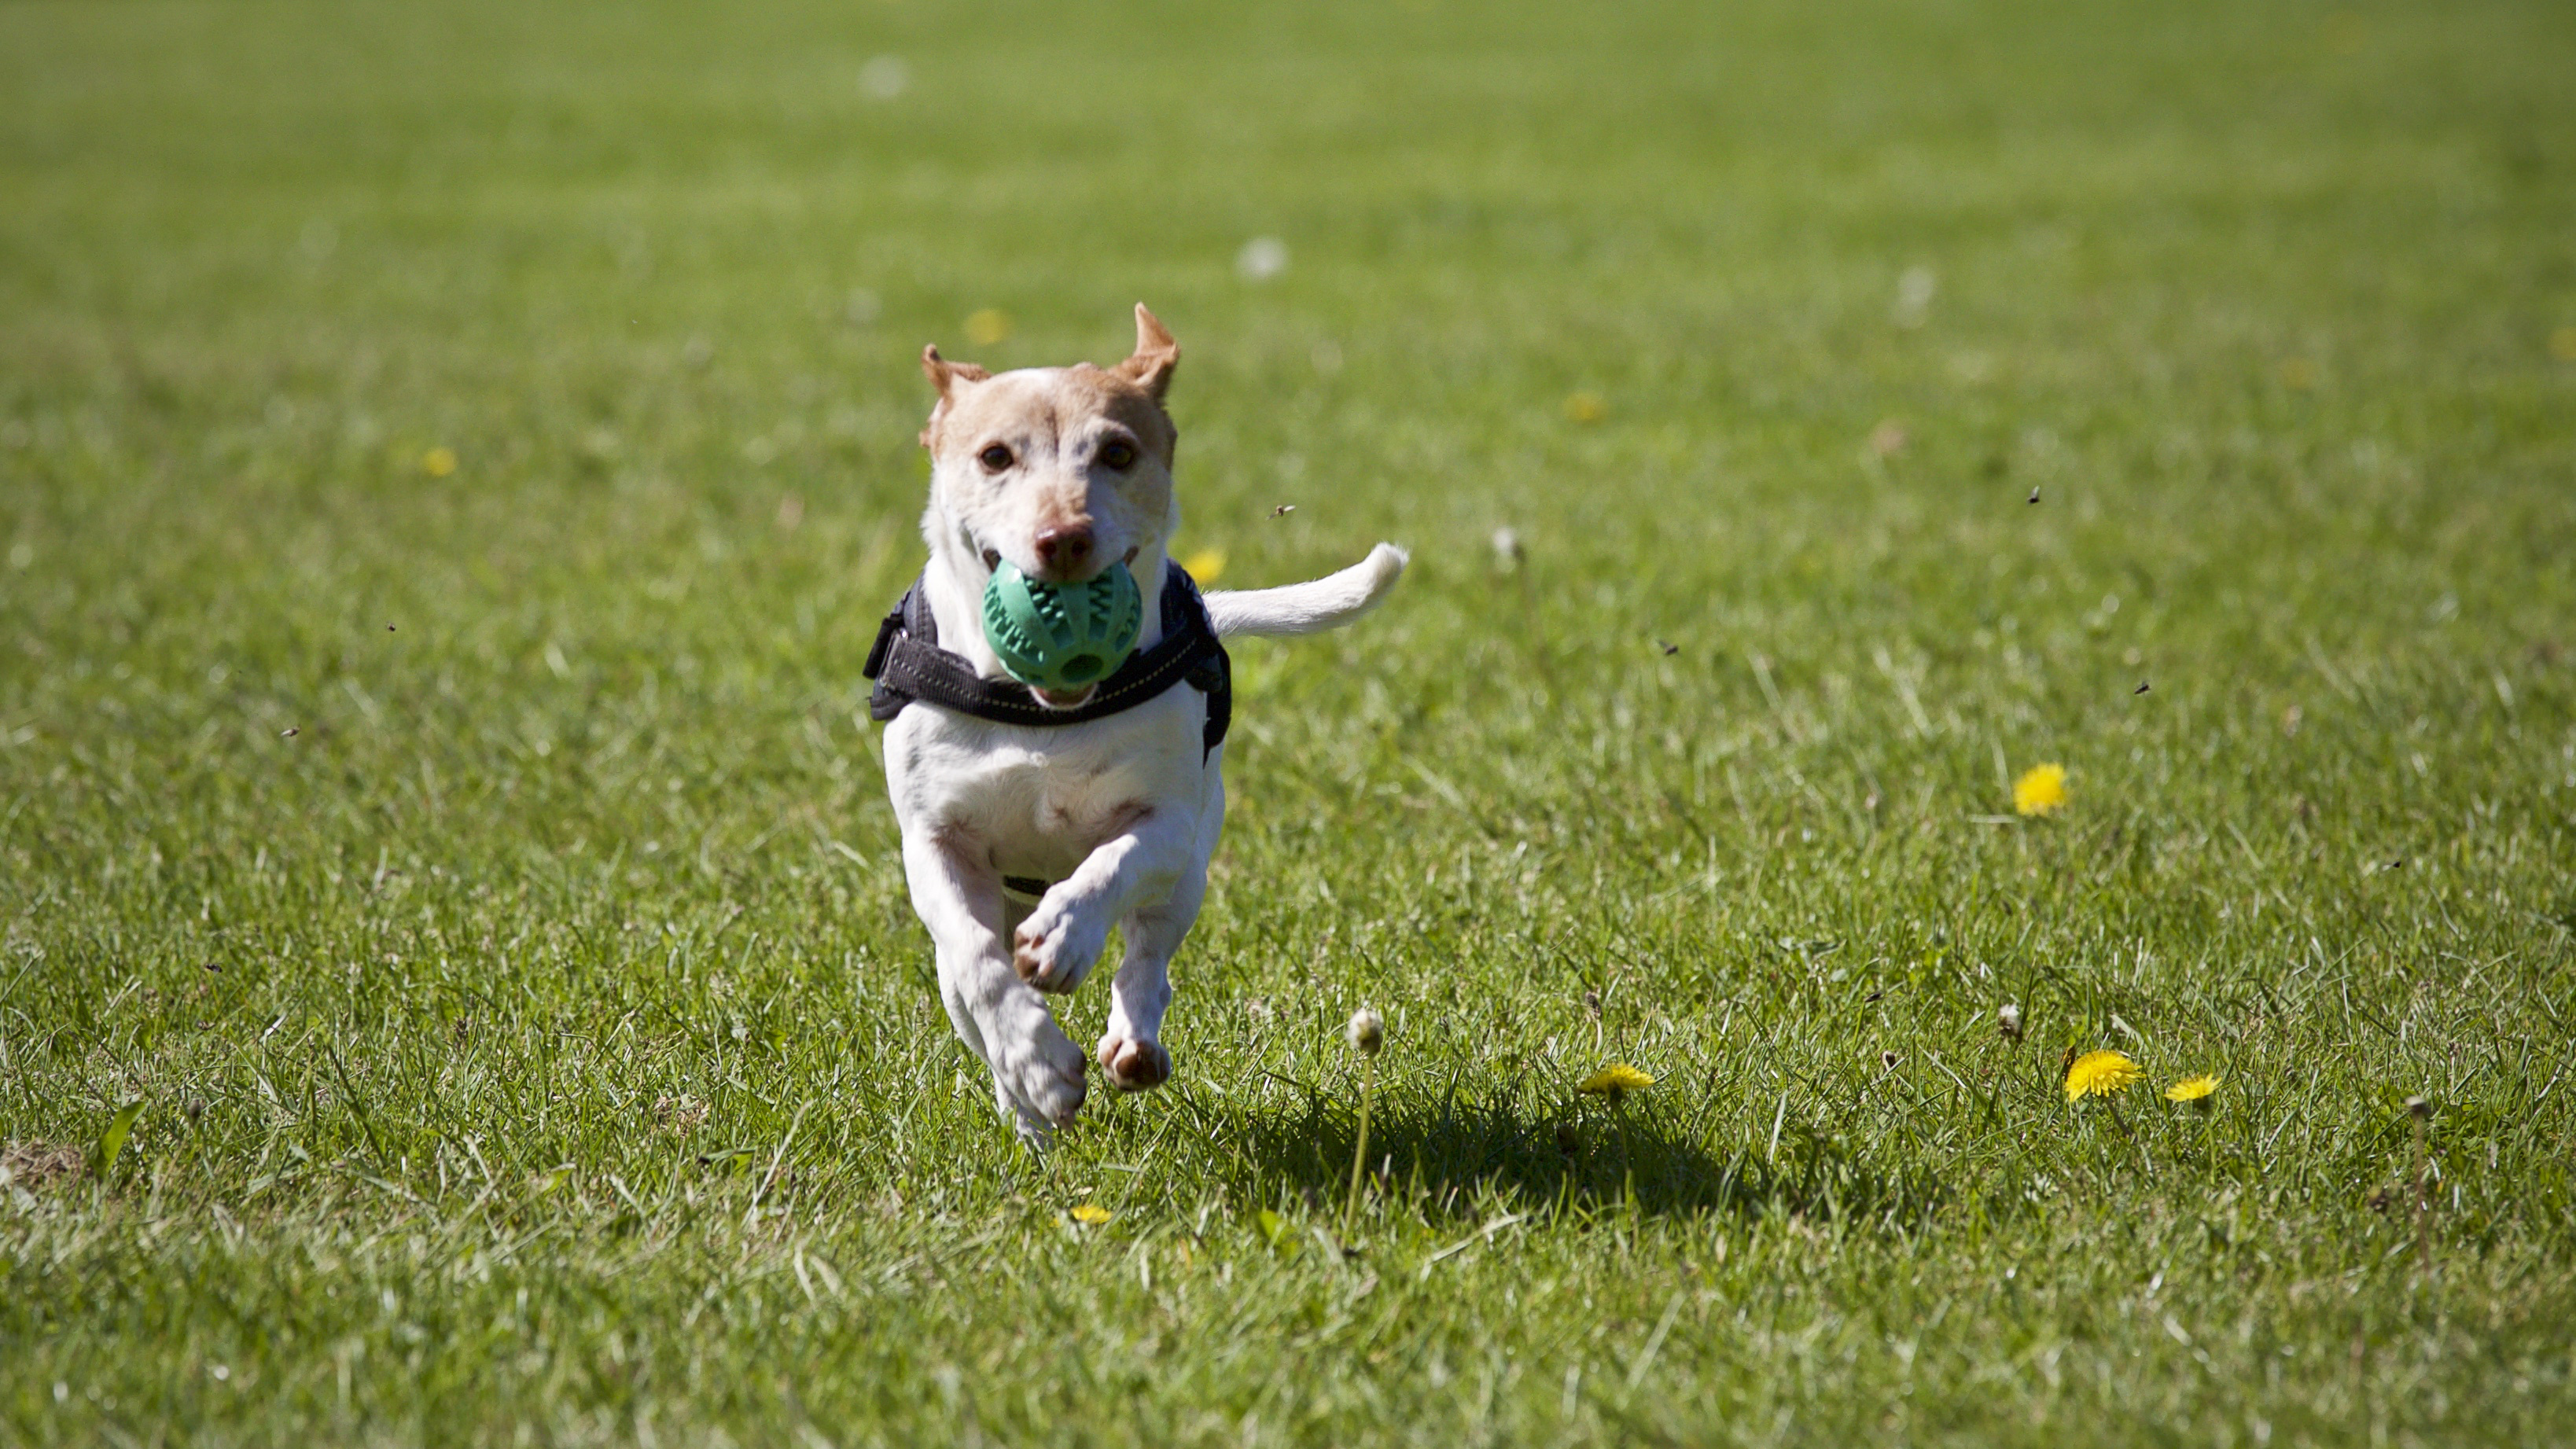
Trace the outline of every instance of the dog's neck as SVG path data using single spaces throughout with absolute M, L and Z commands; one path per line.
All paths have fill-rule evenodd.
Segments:
M 958 541 L 956 530 L 933 523 L 929 561 L 924 574 L 924 585 L 939 633 L 939 648 L 966 658 L 980 676 L 991 680 L 1009 677 L 984 635 L 981 598 L 992 573 Z M 1166 551 L 1160 541 L 1140 548 L 1135 558 L 1123 565 L 1137 582 L 1143 604 L 1141 630 L 1136 647 L 1140 652 L 1159 643 L 1163 634 L 1161 595 L 1166 583 Z

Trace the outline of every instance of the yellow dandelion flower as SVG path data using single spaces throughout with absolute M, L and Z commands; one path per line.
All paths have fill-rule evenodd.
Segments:
M 1650 1087 L 1657 1080 L 1654 1076 L 1627 1064 L 1614 1062 L 1601 1068 L 1584 1079 L 1576 1088 L 1582 1093 L 1611 1096 L 1614 1100 L 1629 1092 Z
M 1013 328 L 1012 318 L 1001 309 L 987 308 L 972 313 L 965 321 L 965 331 L 970 341 L 979 346 L 992 346 L 1001 343 L 1011 335 Z
M 1198 583 L 1203 586 L 1216 580 L 1222 573 L 1227 560 L 1226 551 L 1216 548 L 1202 548 L 1181 559 L 1182 568 Z
M 2197 1074 L 2177 1081 L 2167 1088 L 2164 1094 L 2166 1100 L 2178 1103 L 2201 1103 L 2211 1096 L 2219 1083 L 2219 1078 L 2210 1074 Z
M 2025 773 L 2013 784 L 2013 800 L 2016 813 L 2023 816 L 2046 815 L 2063 806 L 2067 798 L 2066 784 L 2067 772 L 2061 764 L 2041 764 Z
M 435 446 L 425 451 L 420 460 L 420 467 L 425 474 L 433 478 L 444 478 L 455 472 L 458 466 L 458 457 L 453 450 L 445 446 Z
M 2071 1102 L 2089 1095 L 2108 1095 L 2125 1089 L 2143 1076 L 2143 1069 L 2123 1053 L 2112 1050 L 2098 1050 L 2080 1055 L 2068 1066 L 2065 1081 L 2066 1097 Z
M 1069 1211 L 1069 1215 L 1074 1221 L 1087 1225 L 1098 1225 L 1110 1221 L 1114 1215 L 1111 1211 L 1105 1209 L 1093 1203 L 1085 1202 L 1072 1207 Z
M 1600 393 L 1589 391 L 1578 391 L 1571 394 L 1563 401 L 1563 413 L 1572 422 L 1587 424 L 1601 421 L 1607 415 L 1607 401 Z

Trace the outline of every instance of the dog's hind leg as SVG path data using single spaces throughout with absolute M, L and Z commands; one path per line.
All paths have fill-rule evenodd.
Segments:
M 1168 900 L 1133 911 L 1122 922 L 1126 953 L 1113 981 L 1113 997 L 1106 1029 L 1095 1054 L 1114 1086 L 1123 1091 L 1142 1091 L 1162 1084 L 1171 1074 L 1171 1057 L 1159 1041 L 1159 1030 L 1173 996 L 1167 968 L 1193 924 L 1204 898 L 1206 880 L 1203 868 L 1189 871 Z
M 1061 1031 L 1042 998 L 1015 974 L 1002 930 L 1005 904 L 998 875 L 964 851 L 920 831 L 905 832 L 904 855 L 914 908 L 935 941 L 942 999 L 961 1038 L 985 1060 L 995 1079 L 997 1103 L 1033 1145 L 1042 1145 L 1056 1128 L 1070 1123 L 1084 1101 L 1085 1065 L 1081 1052 Z

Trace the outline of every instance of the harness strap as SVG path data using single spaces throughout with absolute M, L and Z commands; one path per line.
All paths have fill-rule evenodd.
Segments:
M 994 722 L 1031 727 L 1059 727 L 1104 718 L 1156 698 L 1176 683 L 1186 682 L 1208 696 L 1202 751 L 1211 752 L 1226 737 L 1231 713 L 1230 658 L 1218 638 L 1196 584 L 1178 563 L 1167 560 L 1164 586 L 1160 591 L 1163 636 L 1153 648 L 1134 653 L 1079 706 L 1059 709 L 1041 704 L 1025 684 L 980 677 L 962 656 L 939 648 L 936 621 L 920 578 L 883 620 L 862 672 L 874 682 L 869 711 L 877 721 L 890 721 L 909 703 L 924 702 Z

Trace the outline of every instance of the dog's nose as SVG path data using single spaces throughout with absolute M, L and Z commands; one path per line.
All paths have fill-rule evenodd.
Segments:
M 1087 564 L 1094 546 L 1094 534 L 1087 524 L 1047 528 L 1035 537 L 1035 549 L 1042 563 L 1050 570 L 1066 574 L 1078 573 Z

